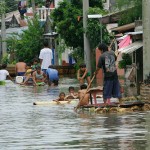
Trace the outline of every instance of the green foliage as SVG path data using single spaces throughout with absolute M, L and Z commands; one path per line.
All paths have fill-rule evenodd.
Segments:
M 8 54 L 5 54 L 2 59 L 1 62 L 3 64 L 8 64 L 9 63 Z
M 0 85 L 5 85 L 7 83 L 4 81 L 0 81 Z
M 122 25 L 129 23 L 131 23 L 135 21 L 136 20 L 138 20 L 142 18 L 142 0 L 124 0 L 126 1 L 121 0 L 117 0 L 117 6 L 121 11 L 124 7 L 124 9 L 131 8 L 127 10 L 129 11 L 127 11 L 123 12 L 119 21 L 119 24 Z
M 84 32 L 83 25 L 83 21 L 82 17 L 83 13 L 82 6 L 82 0 L 64 0 L 64 1 L 60 3 L 59 7 L 54 10 L 51 17 L 53 18 L 54 22 L 54 26 L 57 26 L 57 31 L 60 35 L 62 39 L 64 39 L 66 46 L 71 47 L 73 47 L 73 51 L 72 55 L 75 59 L 76 61 L 83 60 L 84 56 L 84 52 L 83 33 Z M 88 33 L 89 33 L 90 36 L 92 34 L 92 39 L 91 37 L 90 43 L 94 44 L 94 46 L 92 44 L 92 48 L 93 47 L 97 44 L 99 43 L 95 43 L 100 40 L 95 41 L 96 38 L 100 36 L 99 33 L 101 32 L 96 32 L 100 29 L 100 25 L 97 20 L 97 25 L 95 28 L 94 23 L 91 24 L 93 25 L 88 28 L 90 29 Z M 96 10 L 100 10 L 99 8 L 102 8 L 102 1 L 96 0 L 89 1 L 89 7 L 95 7 L 93 12 L 97 14 Z M 80 16 L 81 17 L 79 21 L 77 20 L 78 16 Z M 94 26 L 94 29 L 92 29 L 92 33 L 90 34 L 91 30 Z M 98 8 L 96 9 L 96 7 L 100 7 Z M 96 31 L 94 30 L 96 27 Z M 101 12 L 103 11 L 99 11 Z
M 8 37 L 6 41 L 7 43 L 7 51 L 9 54 L 10 55 L 9 60 L 9 64 L 15 64 L 16 63 L 15 52 L 18 41 L 18 34 L 14 33 L 12 36 Z
M 95 48 L 97 45 L 101 40 L 101 34 L 102 36 L 102 42 L 108 43 L 110 40 L 110 36 L 107 30 L 105 25 L 100 24 L 99 19 L 97 18 L 90 18 L 92 19 L 88 19 L 86 33 L 88 38 L 89 38 L 91 49 L 95 49 Z M 101 9 L 97 8 L 91 8 L 88 13 L 89 14 L 101 14 L 103 15 L 107 13 Z
M 0 19 L 2 16 L 2 14 L 4 14 L 6 10 L 6 4 L 4 0 L 3 0 L 1 1 L 0 2 Z
M 41 27 L 39 21 L 37 20 L 39 19 L 35 17 L 35 18 L 28 22 L 28 30 L 25 30 L 23 34 L 18 36 L 20 37 L 18 38 L 21 38 L 17 41 L 16 46 L 16 53 L 15 51 L 17 59 L 22 58 L 23 58 L 25 62 L 31 62 L 32 59 L 36 57 L 38 57 L 38 56 L 40 52 L 40 50 L 43 44 L 43 40 L 42 36 L 44 32 L 43 33 L 43 28 Z
M 57 31 L 63 39 L 64 39 L 67 46 L 77 48 L 75 47 L 79 47 L 77 46 L 83 47 L 83 36 L 82 21 L 80 22 L 78 22 L 77 17 L 80 16 L 81 16 L 82 12 L 81 10 L 76 8 L 73 4 L 66 1 L 60 3 L 60 7 L 56 8 L 53 13 L 52 15 L 54 22 L 54 26 L 57 26 Z
M 102 9 L 103 8 L 103 4 L 101 0 L 89 0 L 89 6 L 92 7 L 96 7 Z
M 9 12 L 14 11 L 18 9 L 18 1 L 12 0 L 5 0 L 6 4 L 6 12 Z
M 126 65 L 131 65 L 132 64 L 132 60 L 130 55 L 128 54 L 124 54 L 122 55 L 122 59 L 123 60 L 119 61 L 119 68 L 121 69 L 126 68 Z
M 45 6 L 45 1 L 47 0 L 34 0 L 36 6 L 37 4 L 40 8 L 40 6 Z M 32 5 L 32 0 L 28 0 L 28 7 L 31 7 Z M 50 0 L 52 1 L 54 0 Z
M 12 0 L 1 0 L 0 3 L 0 17 L 2 13 L 6 13 L 17 10 L 18 1 Z
M 82 14 L 81 4 L 82 0 L 78 1 L 73 0 L 69 2 L 66 0 L 62 2 L 61 2 L 59 7 L 54 10 L 52 14 L 52 17 L 54 21 L 54 26 L 57 26 L 57 31 L 62 39 L 64 39 L 65 43 L 67 47 L 73 47 L 73 55 L 76 60 L 77 60 L 78 55 L 83 58 L 84 54 L 83 47 L 83 25 L 82 18 L 79 22 L 77 19 L 79 15 L 80 17 Z

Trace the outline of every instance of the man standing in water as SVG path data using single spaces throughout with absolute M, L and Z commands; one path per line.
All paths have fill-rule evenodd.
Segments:
M 97 73 L 100 68 L 104 69 L 103 70 L 104 75 L 103 92 L 103 100 L 106 105 L 106 101 L 112 97 L 117 98 L 118 98 L 120 103 L 121 103 L 121 97 L 120 84 L 118 78 L 116 67 L 115 63 L 116 59 L 115 53 L 111 50 L 108 50 L 108 46 L 106 44 L 102 43 L 100 43 L 98 47 L 98 50 L 100 50 L 102 55 L 100 57 L 98 63 L 97 68 L 95 73 Z
M 42 71 L 46 74 L 46 71 L 48 68 L 52 63 L 52 57 L 53 59 L 52 51 L 49 47 L 48 49 L 48 42 L 46 41 L 44 41 L 44 47 L 45 48 L 41 49 L 39 57 Z
M 15 67 L 15 71 L 17 76 L 24 76 L 24 75 L 26 71 L 26 63 L 22 60 L 24 59 L 20 58 L 18 63 L 16 63 Z

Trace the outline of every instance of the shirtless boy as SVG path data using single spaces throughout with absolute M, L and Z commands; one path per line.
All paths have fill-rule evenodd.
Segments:
M 74 99 L 78 98 L 78 93 L 75 92 L 75 88 L 72 86 L 71 86 L 68 88 L 69 94 L 64 98 L 69 99 Z
M 65 94 L 66 93 L 62 92 L 59 94 L 59 98 L 55 100 L 52 100 L 58 103 L 56 104 L 61 104 L 60 101 L 69 101 L 66 103 L 70 103 L 72 101 L 68 99 L 66 99 Z
M 24 76 L 24 75 L 26 71 L 26 63 L 21 59 L 20 58 L 18 63 L 16 63 L 15 70 L 17 76 Z
M 87 85 L 86 84 L 82 84 L 80 87 L 80 90 L 78 92 L 79 98 L 79 102 L 75 109 L 76 110 L 81 106 L 88 105 L 89 103 L 90 95 L 91 94 L 87 93 Z

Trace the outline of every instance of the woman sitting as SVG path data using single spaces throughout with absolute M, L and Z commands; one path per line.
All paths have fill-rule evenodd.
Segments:
M 35 72 L 33 72 L 33 79 L 34 85 L 44 85 L 47 78 L 46 74 L 42 71 L 40 66 L 37 67 Z

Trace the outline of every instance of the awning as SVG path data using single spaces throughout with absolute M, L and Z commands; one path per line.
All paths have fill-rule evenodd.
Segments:
M 135 27 L 135 23 L 132 23 L 128 24 L 114 28 L 111 29 L 111 31 L 123 32 L 129 30 L 136 28 Z
M 120 49 L 118 49 L 118 52 L 125 53 L 125 54 L 129 54 L 133 52 L 142 47 L 143 47 L 143 42 L 142 41 L 138 41 L 136 42 L 135 42 L 131 44 L 130 45 Z

